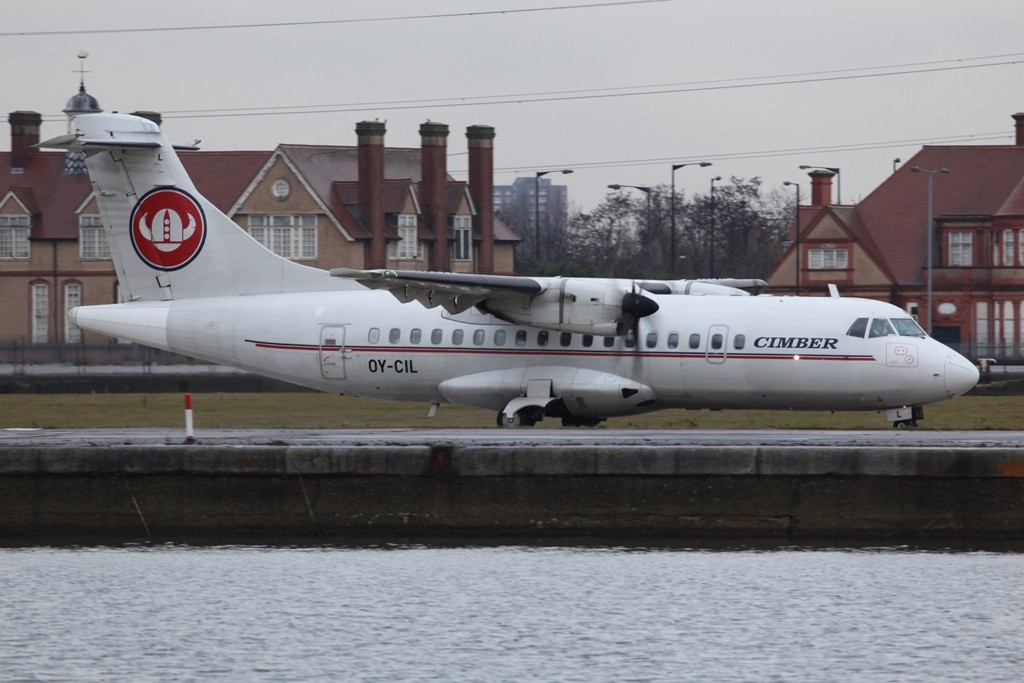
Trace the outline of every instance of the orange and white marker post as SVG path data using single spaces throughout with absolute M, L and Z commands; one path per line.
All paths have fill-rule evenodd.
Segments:
M 186 393 L 184 396 L 185 404 L 185 430 L 186 432 L 185 443 L 191 443 L 195 441 L 193 420 L 192 403 L 192 398 L 190 393 Z

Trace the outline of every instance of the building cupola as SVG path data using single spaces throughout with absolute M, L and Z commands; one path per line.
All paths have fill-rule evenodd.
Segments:
M 80 61 L 79 73 L 80 77 L 80 85 L 78 93 L 69 99 L 63 111 L 66 115 L 68 120 L 68 134 L 72 133 L 72 122 L 75 116 L 82 114 L 103 112 L 96 98 L 87 93 L 84 84 L 84 60 L 88 57 L 88 53 L 83 50 L 77 54 Z M 66 153 L 64 173 L 69 174 L 81 174 L 86 172 L 84 152 L 70 150 Z

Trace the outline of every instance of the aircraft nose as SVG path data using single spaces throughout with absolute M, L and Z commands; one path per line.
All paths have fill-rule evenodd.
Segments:
M 976 385 L 980 377 L 979 370 L 964 357 L 956 353 L 950 353 L 946 359 L 944 376 L 946 391 L 951 398 L 965 393 Z

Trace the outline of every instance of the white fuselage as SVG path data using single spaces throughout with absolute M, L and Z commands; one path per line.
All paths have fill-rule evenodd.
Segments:
M 900 309 L 877 301 L 847 298 L 656 296 L 659 312 L 640 320 L 635 344 L 626 337 L 594 337 L 513 325 L 474 310 L 456 315 L 399 302 L 387 292 L 367 290 L 219 297 L 83 308 L 77 312 L 79 326 L 199 358 L 264 374 L 323 391 L 356 396 L 437 403 L 450 401 L 499 410 L 517 396 L 524 395 L 531 380 L 551 381 L 558 395 L 580 396 L 573 413 L 605 417 L 673 407 L 844 410 L 879 410 L 944 400 L 965 392 L 977 379 L 977 370 L 965 359 L 933 339 L 920 336 L 853 337 L 846 333 L 856 318 L 907 318 Z M 125 322 L 125 307 L 137 312 L 131 325 Z M 111 311 L 113 323 L 103 323 L 103 309 Z

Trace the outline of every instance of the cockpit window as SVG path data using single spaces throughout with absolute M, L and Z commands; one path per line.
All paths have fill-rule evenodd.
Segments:
M 910 336 L 925 337 L 926 333 L 914 319 L 909 318 L 894 318 L 890 320 L 899 335 L 904 336 Z
M 848 336 L 863 338 L 867 330 L 868 318 L 857 318 L 847 332 Z
M 870 328 L 869 337 L 873 338 L 894 335 L 895 333 L 891 325 L 887 319 L 881 318 L 877 318 L 872 320 Z

